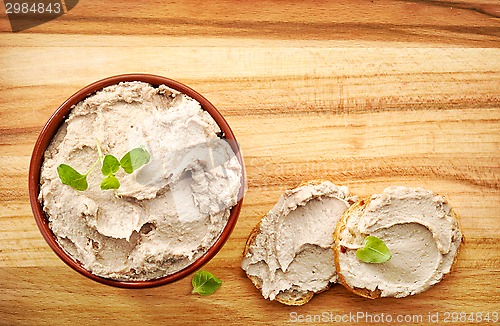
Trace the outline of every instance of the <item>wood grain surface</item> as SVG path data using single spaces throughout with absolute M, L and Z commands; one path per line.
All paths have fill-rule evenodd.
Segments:
M 428 314 L 438 314 L 442 323 L 447 312 L 465 313 L 468 319 L 457 324 L 478 324 L 477 313 L 500 312 L 500 38 L 499 1 L 257 1 L 81 1 L 76 7 L 57 19 L 18 33 L 11 32 L 4 7 L 0 6 L 0 144 L 0 325 L 76 325 L 268 324 L 281 325 L 293 322 L 293 316 L 331 316 L 362 313 L 377 315 L 406 316 L 418 318 L 402 324 L 432 324 Z M 219 254 L 204 267 L 225 281 L 219 291 L 207 298 L 191 295 L 190 277 L 160 288 L 137 290 L 112 288 L 86 279 L 62 263 L 49 248 L 37 229 L 29 204 L 27 185 L 28 166 L 34 142 L 49 116 L 66 98 L 89 83 L 108 76 L 134 72 L 154 73 L 184 82 L 206 96 L 225 116 L 241 145 L 248 179 L 243 209 L 231 237 Z M 310 179 L 326 179 L 349 187 L 357 196 L 366 197 L 391 185 L 423 186 L 446 196 L 459 217 L 466 240 L 453 273 L 426 292 L 409 298 L 372 300 L 355 297 L 338 284 L 301 307 L 288 307 L 263 299 L 239 267 L 246 236 L 284 191 Z

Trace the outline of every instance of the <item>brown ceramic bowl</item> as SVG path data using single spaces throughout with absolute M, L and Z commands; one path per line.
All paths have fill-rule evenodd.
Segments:
M 102 79 L 87 86 L 75 93 L 60 106 L 49 119 L 42 130 L 35 144 L 30 164 L 29 177 L 29 194 L 31 205 L 35 220 L 44 238 L 52 249 L 65 263 L 78 272 L 91 279 L 108 285 L 126 288 L 145 288 L 159 286 L 176 281 L 194 272 L 216 255 L 229 237 L 236 223 L 242 205 L 244 186 L 244 167 L 239 148 L 234 135 L 228 124 L 223 117 L 213 105 L 201 95 L 187 86 L 176 81 L 160 76 L 145 74 L 125 74 Z M 146 82 L 154 86 L 158 86 L 162 84 L 179 91 L 198 101 L 204 110 L 208 112 L 218 124 L 236 155 L 242 167 L 242 173 L 241 186 L 237 204 L 231 210 L 228 222 L 220 236 L 207 252 L 187 267 L 177 272 L 157 279 L 140 281 L 118 281 L 98 276 L 85 269 L 81 264 L 62 249 L 48 225 L 48 220 L 38 199 L 40 187 L 40 171 L 46 149 L 71 110 L 72 106 L 105 87 L 126 81 L 139 81 Z

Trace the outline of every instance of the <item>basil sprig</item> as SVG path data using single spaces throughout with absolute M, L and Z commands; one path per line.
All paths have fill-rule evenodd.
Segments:
M 115 175 L 121 167 L 125 172 L 129 174 L 150 162 L 150 153 L 143 147 L 135 148 L 126 153 L 119 161 L 115 156 L 108 154 L 103 156 L 99 141 L 97 141 L 97 147 L 99 154 L 97 160 L 85 174 L 81 174 L 72 167 L 66 164 L 60 164 L 57 168 L 58 175 L 62 183 L 69 186 L 78 191 L 85 191 L 88 187 L 87 177 L 93 170 L 100 160 L 102 163 L 101 171 L 104 177 L 101 182 L 100 188 L 103 190 L 117 189 L 120 187 L 120 183 L 118 179 Z
M 393 257 L 389 249 L 383 241 L 377 237 L 373 236 L 367 236 L 364 240 L 364 247 L 360 248 L 356 251 L 356 255 L 358 259 L 364 262 L 369 263 L 383 263 L 388 261 Z
M 211 272 L 201 270 L 195 273 L 192 279 L 192 285 L 193 287 L 192 294 L 199 294 L 203 296 L 207 296 L 213 294 L 221 286 L 222 282 L 219 278 L 215 277 Z

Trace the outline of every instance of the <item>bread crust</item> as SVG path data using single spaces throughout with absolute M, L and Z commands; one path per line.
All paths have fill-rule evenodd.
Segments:
M 362 297 L 373 299 L 381 298 L 381 291 L 377 288 L 373 291 L 365 288 L 351 287 L 347 282 L 340 267 L 340 255 L 342 254 L 342 250 L 340 243 L 342 239 L 341 234 L 344 230 L 347 224 L 348 219 L 361 214 L 372 200 L 370 199 L 362 199 L 352 205 L 349 209 L 345 211 L 338 223 L 334 233 L 334 258 L 336 270 L 340 281 L 345 288 L 351 292 Z M 449 274 L 452 272 L 456 264 L 464 238 L 463 233 L 462 234 L 462 238 L 449 273 L 443 275 L 441 281 Z M 455 212 L 450 208 L 451 214 L 458 224 L 458 227 L 461 231 L 459 219 Z

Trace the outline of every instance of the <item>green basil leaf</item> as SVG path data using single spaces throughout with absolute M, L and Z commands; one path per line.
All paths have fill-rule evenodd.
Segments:
M 104 157 L 101 170 L 103 175 L 107 176 L 115 173 L 119 170 L 120 166 L 120 163 L 117 158 L 112 155 L 109 155 L 109 154 Z
M 117 189 L 120 187 L 120 183 L 116 176 L 112 174 L 110 174 L 102 180 L 100 187 L 102 191 L 103 190 Z
M 122 159 L 120 160 L 120 164 L 125 171 L 125 172 L 129 174 L 146 164 L 150 161 L 150 155 L 146 149 L 139 147 L 140 148 L 135 148 L 130 151 L 124 155 Z
M 83 191 L 88 188 L 88 184 L 86 178 L 87 175 L 80 174 L 80 173 L 70 166 L 66 164 L 60 164 L 57 168 L 58 175 L 62 183 L 71 187 L 79 191 Z
M 222 281 L 209 272 L 207 271 L 199 271 L 194 274 L 192 281 L 192 287 L 193 285 L 192 295 L 197 293 L 203 296 L 211 295 L 222 285 Z
M 384 242 L 380 239 L 374 236 L 367 236 L 364 241 L 365 245 L 363 248 L 359 248 L 356 253 L 357 258 L 362 261 L 368 263 L 383 263 L 388 261 L 393 257 L 389 249 Z

